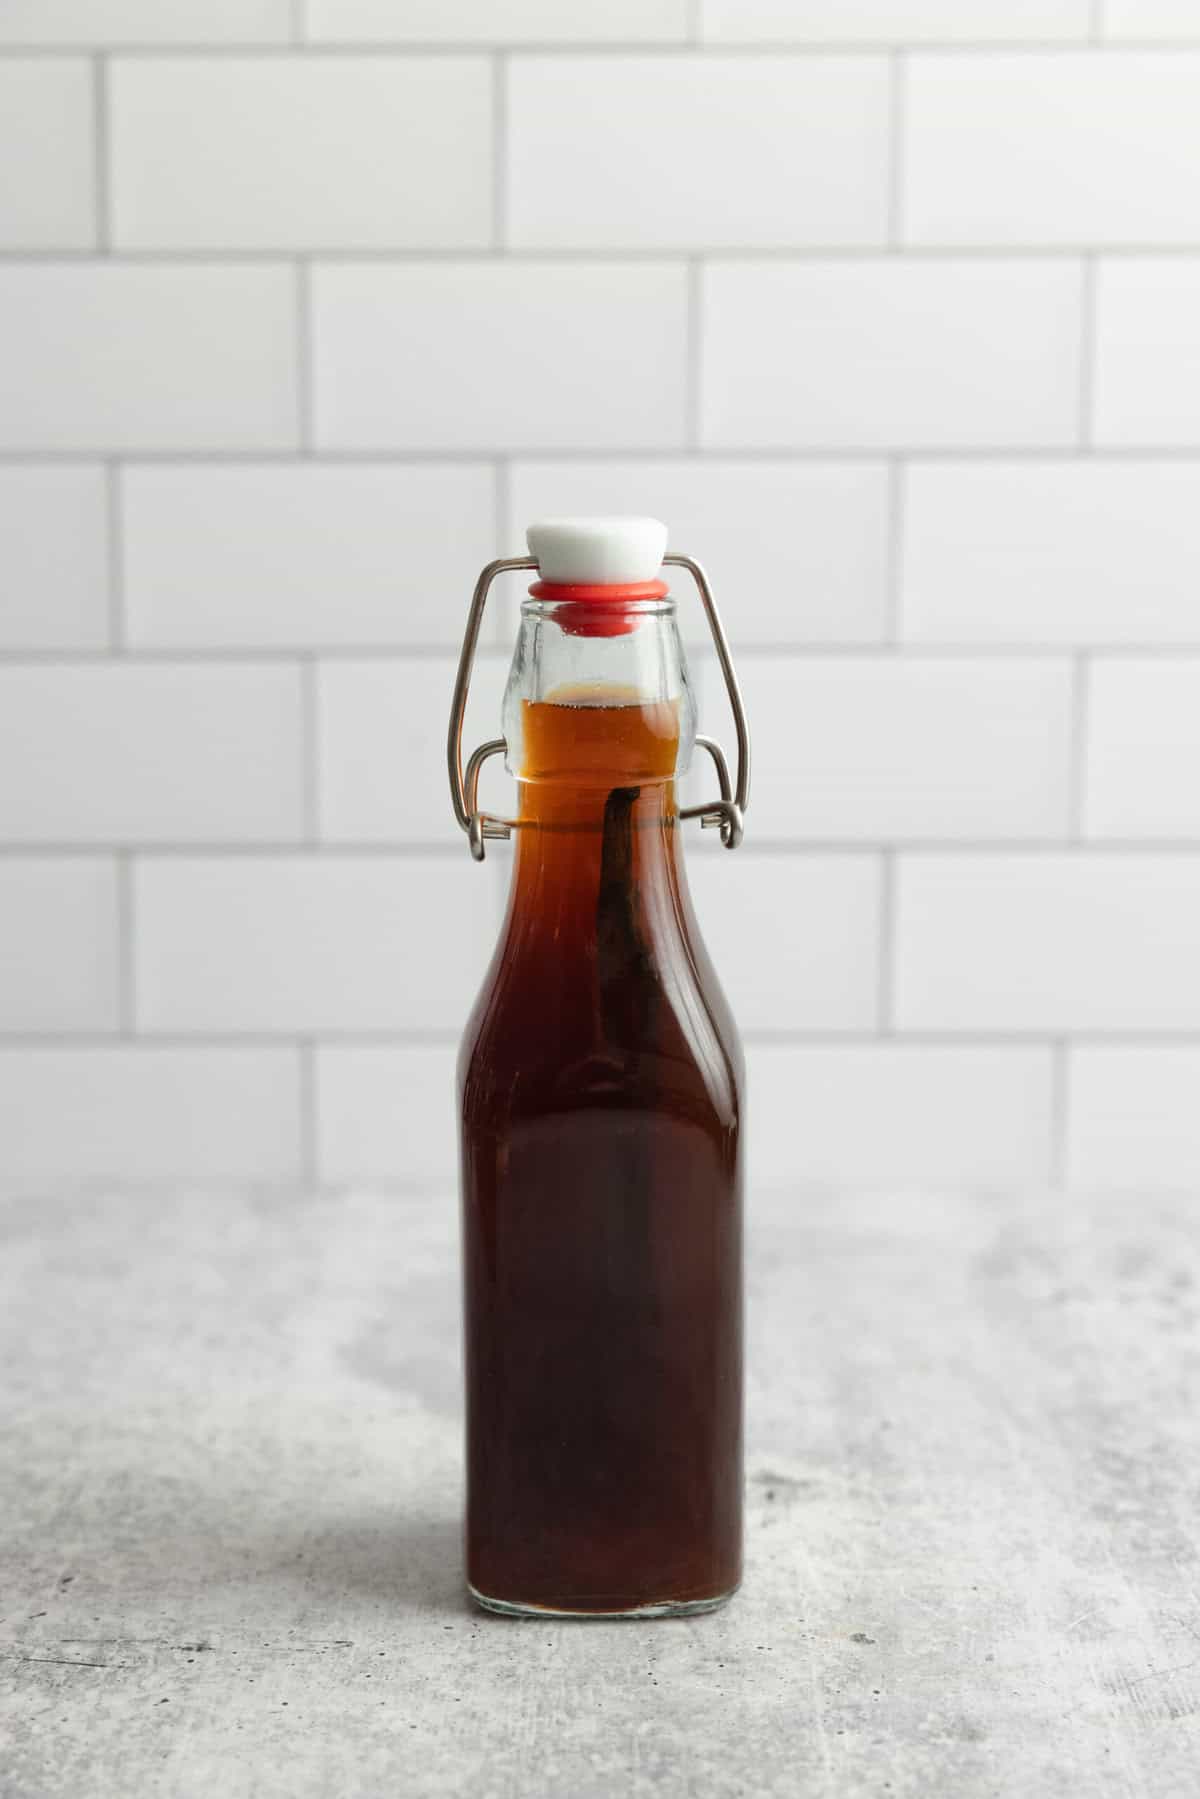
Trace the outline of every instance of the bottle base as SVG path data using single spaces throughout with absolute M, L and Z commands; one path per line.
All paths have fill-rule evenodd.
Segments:
M 484 1594 L 468 1582 L 468 1591 L 472 1599 L 483 1609 L 494 1614 L 517 1618 L 552 1618 L 578 1620 L 630 1620 L 698 1615 L 715 1611 L 726 1605 L 738 1590 L 736 1586 L 714 1597 L 687 1600 L 655 1602 L 631 1607 L 614 1609 L 548 1606 L 532 1602 L 513 1601 Z

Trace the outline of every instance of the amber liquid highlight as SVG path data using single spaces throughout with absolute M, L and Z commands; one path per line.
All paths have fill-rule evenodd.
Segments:
M 679 723 L 672 703 L 579 704 L 580 694 L 524 704 L 520 823 L 509 917 L 460 1055 L 466 1344 L 469 1581 L 478 1596 L 518 1608 L 598 1613 L 715 1603 L 737 1587 L 741 1562 L 742 1324 L 740 1130 L 741 1059 L 735 1030 L 694 923 L 682 868 L 674 779 Z

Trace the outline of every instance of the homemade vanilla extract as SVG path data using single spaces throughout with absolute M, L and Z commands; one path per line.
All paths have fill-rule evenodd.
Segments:
M 684 874 L 676 777 L 688 764 L 695 712 L 671 602 L 658 575 L 666 532 L 651 521 L 566 521 L 530 529 L 542 576 L 526 605 L 505 704 L 505 754 L 520 791 L 508 917 L 460 1052 L 467 1452 L 466 1578 L 477 1600 L 496 1611 L 608 1615 L 710 1610 L 736 1590 L 741 1570 L 742 1400 L 742 1065 L 736 1030 L 695 924 Z M 502 827 L 475 809 L 475 758 L 461 794 L 473 845 Z M 723 799 L 701 809 L 736 843 L 744 800 L 731 800 L 722 770 Z M 452 722 L 452 772 L 462 769 Z

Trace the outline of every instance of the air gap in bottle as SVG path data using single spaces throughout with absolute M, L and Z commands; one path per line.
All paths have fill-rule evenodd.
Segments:
M 666 527 L 648 518 L 547 520 L 528 529 L 529 556 L 492 562 L 481 572 L 469 614 L 450 721 L 448 759 L 454 812 L 478 861 L 492 838 L 513 837 L 515 853 L 507 918 L 460 1050 L 461 1185 L 465 1298 L 467 1581 L 479 1604 L 502 1613 L 610 1616 L 705 1612 L 728 1600 L 741 1580 L 743 1063 L 735 1026 L 695 923 L 684 870 L 683 823 L 695 818 L 738 846 L 748 794 L 750 742 L 723 628 L 703 570 L 687 556 L 665 555 Z M 462 761 L 462 726 L 476 642 L 491 582 L 508 569 L 532 573 L 504 701 L 503 734 Z M 725 678 L 738 738 L 736 780 L 716 742 L 696 734 L 695 705 L 664 567 L 695 582 Z M 499 818 L 478 809 L 479 768 L 501 753 L 519 788 L 515 817 Z M 681 811 L 677 783 L 696 751 L 710 763 L 715 797 Z

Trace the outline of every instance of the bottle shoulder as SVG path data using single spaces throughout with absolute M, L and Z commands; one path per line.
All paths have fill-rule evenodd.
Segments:
M 627 958 L 616 979 L 603 980 L 596 955 L 550 957 L 533 952 L 509 926 L 496 952 L 463 1036 L 459 1057 L 459 1085 L 467 1102 L 509 1112 L 569 1105 L 684 1111 L 735 1129 L 743 1107 L 744 1065 L 740 1039 L 732 1014 L 693 919 L 683 919 L 673 942 L 653 944 L 649 954 Z

